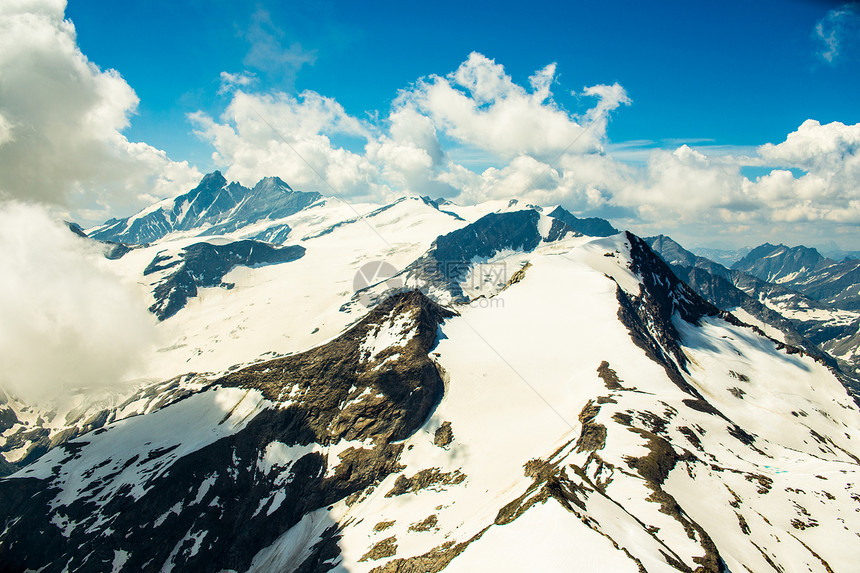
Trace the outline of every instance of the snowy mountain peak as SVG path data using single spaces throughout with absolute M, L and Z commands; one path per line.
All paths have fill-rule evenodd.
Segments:
M 814 299 L 841 309 L 855 311 L 860 310 L 860 260 L 848 260 L 837 262 L 824 257 L 815 249 L 803 246 L 789 247 L 782 245 L 764 244 L 754 249 L 745 257 L 733 265 L 732 269 L 743 271 L 762 280 L 784 286 Z
M 262 179 L 255 185 L 252 191 L 256 193 L 271 193 L 276 191 L 289 192 L 293 192 L 292 188 L 280 178 L 275 176 L 270 176 Z
M 227 185 L 227 181 L 219 170 L 217 170 L 204 175 L 197 187 L 190 192 L 190 194 L 196 195 L 205 190 L 217 190 Z
M 163 238 L 168 235 L 181 233 L 186 236 L 223 235 L 266 221 L 270 222 L 255 236 L 248 236 L 243 238 L 270 240 L 277 237 L 281 243 L 289 234 L 289 225 L 276 225 L 277 220 L 287 217 L 320 200 L 322 196 L 314 192 L 297 192 L 276 176 L 262 179 L 251 190 L 237 182 L 229 183 L 218 170 L 204 176 L 195 188 L 186 193 L 151 206 L 128 218 L 108 221 L 103 225 L 90 230 L 88 234 L 93 239 L 131 244 L 149 243 Z

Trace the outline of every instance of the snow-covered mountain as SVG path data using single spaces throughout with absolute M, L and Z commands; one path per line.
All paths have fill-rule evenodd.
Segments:
M 264 216 L 230 230 L 215 221 L 173 229 L 109 262 L 117 271 L 139 282 L 143 303 L 161 313 L 162 344 L 125 394 L 39 409 L 8 397 L 0 414 L 5 458 L 15 473 L 0 480 L 0 571 L 251 571 L 352 572 L 523 571 L 853 571 L 860 554 L 860 411 L 831 363 L 787 342 L 778 324 L 766 332 L 709 302 L 671 272 L 675 267 L 704 272 L 741 311 L 756 301 L 727 275 L 712 272 L 666 238 L 657 246 L 672 268 L 641 239 L 629 233 L 590 236 L 567 211 L 504 201 L 466 207 L 411 196 L 386 205 L 351 205 L 323 197 L 286 216 Z M 287 228 L 272 245 L 258 234 Z M 590 222 L 592 233 L 607 230 L 601 222 Z
M 218 170 L 203 177 L 199 185 L 187 193 L 155 204 L 130 217 L 118 220 L 112 219 L 100 226 L 87 230 L 88 236 L 98 240 L 132 244 L 148 243 L 179 231 L 194 232 L 198 234 L 215 235 L 228 233 L 264 220 L 270 222 L 289 216 L 320 200 L 321 196 L 314 192 L 296 192 L 277 177 L 264 178 L 250 190 L 236 182 L 228 183 Z M 290 227 L 269 224 L 266 232 L 255 238 L 276 242 L 287 235 Z
M 817 250 L 802 246 L 793 247 L 765 244 L 754 249 L 745 257 L 732 265 L 733 269 L 740 270 L 771 283 L 780 284 L 814 299 L 845 310 L 860 310 L 860 260 L 848 260 L 837 262 L 822 256 Z
M 827 302 L 813 299 L 782 284 L 768 282 L 743 271 L 727 268 L 703 257 L 696 256 L 668 237 L 661 235 L 646 239 L 652 249 L 668 262 L 676 275 L 696 290 L 698 294 L 719 307 L 727 309 L 742 319 L 761 328 L 772 337 L 826 358 L 831 357 L 839 363 L 841 373 L 849 378 L 854 392 L 860 395 L 860 312 L 841 309 Z

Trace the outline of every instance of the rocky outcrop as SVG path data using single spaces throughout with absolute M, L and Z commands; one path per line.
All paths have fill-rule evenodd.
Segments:
M 546 237 L 542 235 L 538 225 L 541 215 L 537 210 L 526 209 L 499 213 L 491 213 L 462 228 L 437 238 L 427 253 L 412 263 L 397 276 L 405 284 L 420 289 L 431 296 L 443 298 L 445 303 L 469 303 L 469 296 L 463 291 L 461 283 L 476 263 L 489 260 L 498 253 L 508 250 L 514 251 L 531 252 L 542 242 L 558 241 L 567 236 L 579 235 L 559 219 L 554 218 Z
M 586 236 L 605 237 L 619 233 L 607 220 L 595 217 L 581 218 L 577 217 L 563 208 L 559 206 L 548 215 L 562 222 L 568 227 L 576 232 Z
M 155 274 L 162 275 L 152 290 L 155 301 L 149 310 L 161 320 L 169 318 L 181 310 L 189 299 L 197 296 L 198 288 L 205 287 L 215 287 L 232 288 L 232 284 L 221 282 L 224 276 L 237 266 L 253 266 L 291 262 L 304 256 L 305 248 L 297 245 L 285 246 L 275 245 L 249 240 L 244 240 L 220 245 L 203 242 L 190 245 L 175 254 L 158 253 L 143 271 L 144 276 Z
M 443 383 L 428 353 L 434 345 L 439 324 L 451 314 L 416 291 L 393 296 L 334 341 L 304 353 L 260 363 L 215 380 L 205 391 L 234 388 L 259 393 L 272 404 L 245 421 L 242 429 L 173 460 L 171 448 L 148 452 L 128 451 L 105 462 L 118 469 L 102 476 L 99 467 L 75 466 L 76 460 L 96 459 L 100 446 L 116 428 L 110 425 L 57 447 L 54 458 L 67 468 L 64 473 L 42 478 L 17 476 L 0 481 L 0 520 L 7 525 L 0 537 L 0 570 L 105 571 L 121 556 L 121 571 L 157 571 L 167 566 L 194 571 L 246 570 L 257 553 L 311 513 L 376 484 L 400 467 L 397 461 L 403 447 L 400 443 L 424 423 L 443 394 Z M 294 565 L 305 571 L 327 571 L 338 528 L 333 526 L 311 549 L 311 555 Z M 374 336 L 398 334 L 401 343 L 368 351 Z M 71 501 L 61 496 L 72 480 L 81 480 L 81 489 Z M 265 451 L 294 451 L 298 453 L 274 463 Z M 146 485 L 142 490 L 130 484 L 129 467 L 136 473 L 134 480 Z M 162 409 L 161 416 L 169 416 L 184 400 Z M 354 444 L 330 454 L 329 448 L 346 441 Z M 226 413 L 222 422 L 231 419 L 238 404 Z M 158 472 L 154 469 L 159 460 L 168 460 Z

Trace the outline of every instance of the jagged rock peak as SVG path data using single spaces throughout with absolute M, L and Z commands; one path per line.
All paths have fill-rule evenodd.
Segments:
M 267 190 L 265 191 L 278 190 L 285 190 L 289 192 L 294 192 L 290 185 L 289 185 L 280 178 L 276 176 L 269 176 L 262 179 L 253 187 L 252 191 L 257 192 Z

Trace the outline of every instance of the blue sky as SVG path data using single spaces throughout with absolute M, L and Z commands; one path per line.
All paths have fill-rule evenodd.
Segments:
M 520 194 L 533 203 L 562 204 L 576 212 L 602 215 L 643 234 L 666 231 L 691 243 L 778 241 L 824 244 L 833 239 L 847 248 L 860 248 L 860 27 L 859 4 L 802 0 L 750 2 L 661 2 L 481 3 L 325 2 L 147 1 L 23 0 L 0 9 L 0 28 L 10 47 L 0 58 L 0 167 L 7 167 L 0 193 L 58 205 L 71 217 L 90 223 L 110 215 L 125 215 L 157 199 L 184 191 L 199 175 L 217 168 L 247 185 L 264 175 L 278 175 L 300 188 L 327 189 L 293 157 L 298 150 L 349 199 L 382 201 L 403 193 L 442 195 L 464 203 Z M 287 149 L 259 120 L 262 115 L 291 142 Z M 582 132 L 587 136 L 572 148 L 565 147 Z
M 817 22 L 838 3 L 786 0 L 775 2 L 491 2 L 487 3 L 435 2 L 431 5 L 402 2 L 357 3 L 353 2 L 176 2 L 166 1 L 109 3 L 71 0 L 66 13 L 76 25 L 81 50 L 101 67 L 118 69 L 142 100 L 128 134 L 130 139 L 146 141 L 178 158 L 193 158 L 205 169 L 209 148 L 192 136 L 185 114 L 203 109 L 217 114 L 225 99 L 217 95 L 220 71 L 253 70 L 261 80 L 255 89 L 312 90 L 336 99 L 353 116 L 387 110 L 398 91 L 422 76 L 451 72 L 474 50 L 502 64 L 514 80 L 524 84 L 533 71 L 554 61 L 559 65 L 557 101 L 574 110 L 577 100 L 562 93 L 587 85 L 617 82 L 624 86 L 633 102 L 614 117 L 609 135 L 616 142 L 647 140 L 671 146 L 682 140 L 721 145 L 758 145 L 779 140 L 808 118 L 854 124 L 860 121 L 860 54 L 829 64 L 819 56 L 823 43 L 813 34 Z M 267 68 L 243 62 L 251 48 L 255 13 L 266 11 L 272 20 L 267 28 L 286 49 L 295 44 L 313 60 L 302 65 Z

